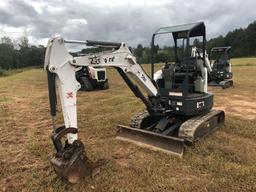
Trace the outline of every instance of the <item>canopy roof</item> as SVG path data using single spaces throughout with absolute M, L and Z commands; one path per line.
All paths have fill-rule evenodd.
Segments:
M 214 47 L 210 50 L 213 51 L 219 52 L 223 52 L 227 51 L 227 52 L 231 50 L 231 46 L 228 46 L 224 47 Z
M 172 33 L 175 39 L 184 38 L 188 37 L 188 33 L 189 35 L 189 37 L 204 36 L 205 36 L 205 26 L 203 22 L 198 22 L 196 23 L 185 24 L 183 25 L 171 26 L 159 28 L 154 34 L 155 35 L 168 33 Z

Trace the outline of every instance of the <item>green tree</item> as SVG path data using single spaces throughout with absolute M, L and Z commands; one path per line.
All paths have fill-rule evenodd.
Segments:
M 245 39 L 247 50 L 246 48 L 247 52 L 247 55 L 256 55 L 256 21 L 255 21 L 249 25 L 245 31 Z
M 6 37 L 2 37 L 0 41 L 1 42 L 0 47 L 0 68 L 4 69 L 8 69 L 15 68 L 16 66 L 15 57 L 15 53 L 14 46 L 10 38 Z
M 18 57 L 18 66 L 20 67 L 31 66 L 30 60 L 31 62 L 30 55 L 30 48 L 29 41 L 27 37 L 21 37 L 20 40 L 19 44 Z

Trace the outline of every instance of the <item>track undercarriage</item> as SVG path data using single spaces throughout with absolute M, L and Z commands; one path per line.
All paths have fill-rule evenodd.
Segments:
M 226 79 L 219 82 L 213 81 L 212 81 L 207 84 L 210 86 L 222 87 L 224 89 L 228 88 L 232 86 L 233 86 L 233 79 Z
M 137 144 L 141 146 L 147 146 L 157 150 L 161 150 L 162 151 L 180 156 L 182 156 L 184 149 L 185 145 L 191 145 L 195 142 L 204 137 L 212 133 L 224 124 L 225 116 L 224 112 L 219 110 L 212 110 L 206 114 L 190 117 L 179 116 L 173 117 L 175 116 L 157 117 L 151 116 L 148 112 L 144 112 L 134 116 L 131 120 L 131 127 L 120 125 L 118 125 L 118 129 L 117 138 L 123 140 L 129 141 Z

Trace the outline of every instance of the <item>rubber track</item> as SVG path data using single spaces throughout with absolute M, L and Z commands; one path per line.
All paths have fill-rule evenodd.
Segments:
M 131 120 L 130 125 L 132 128 L 136 128 L 140 129 L 141 127 L 141 123 L 143 119 L 151 115 L 146 111 L 144 112 L 142 112 L 137 114 L 133 116 L 132 116 Z
M 223 112 L 224 111 L 217 110 L 213 110 L 208 113 L 207 114 L 194 117 L 186 121 L 180 126 L 179 133 L 179 137 L 184 138 L 186 138 L 192 141 L 199 139 L 194 137 L 194 134 L 199 127 L 209 120 L 214 118 L 215 117 L 219 117 Z M 219 127 L 225 122 L 223 118 L 223 122 L 220 122 L 221 125 L 218 125 L 211 128 L 212 129 L 214 130 L 214 128 Z

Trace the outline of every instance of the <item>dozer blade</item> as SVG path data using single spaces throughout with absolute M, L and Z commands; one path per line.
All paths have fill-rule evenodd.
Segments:
M 211 86 L 216 87 L 220 87 L 224 89 L 228 88 L 232 86 L 233 86 L 233 79 L 228 79 L 224 80 L 218 83 L 214 81 L 209 82 L 208 85 Z
M 213 110 L 203 115 L 196 116 L 186 121 L 180 126 L 179 131 L 178 137 L 184 139 L 187 145 L 189 143 L 191 144 L 203 137 L 204 137 L 214 132 L 224 124 L 225 119 L 225 115 L 224 111 L 220 110 Z
M 220 86 L 224 89 L 228 88 L 232 86 L 233 86 L 233 80 L 232 79 L 228 79 L 220 82 Z
M 145 130 L 136 128 L 132 128 L 127 126 L 121 125 L 117 125 L 118 130 L 117 133 L 117 139 L 118 139 L 134 143 L 137 145 L 150 148 L 154 150 L 159 150 L 164 152 L 182 157 L 184 150 L 184 140 L 179 138 L 174 137 L 161 134 L 150 131 Z
M 90 176 L 92 173 L 92 166 L 90 161 L 89 163 L 89 159 L 86 156 L 84 149 L 84 147 L 82 143 L 77 144 L 77 142 L 70 147 L 70 149 L 65 150 L 65 151 L 61 156 L 57 156 L 57 155 L 51 159 L 51 164 L 52 164 L 57 175 L 68 180 L 71 183 L 78 183 L 79 181 L 87 176 Z

